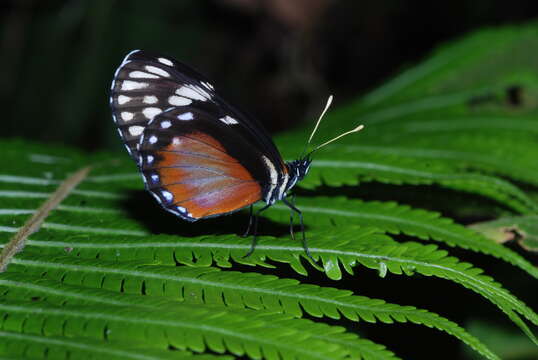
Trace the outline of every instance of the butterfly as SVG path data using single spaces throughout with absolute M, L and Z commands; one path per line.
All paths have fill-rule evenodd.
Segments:
M 250 218 L 247 235 L 254 221 L 254 240 L 249 255 L 254 249 L 259 214 L 278 201 L 283 201 L 293 212 L 298 214 L 303 235 L 303 244 L 308 256 L 302 213 L 286 196 L 293 187 L 307 175 L 312 161 L 310 155 L 319 148 L 347 134 L 361 130 L 362 125 L 327 142 L 295 161 L 285 162 L 267 132 L 257 120 L 248 116 L 222 98 L 210 81 L 193 69 L 167 56 L 154 55 L 142 50 L 134 50 L 127 55 L 115 72 L 111 87 L 110 100 L 112 116 L 120 136 L 128 152 L 138 166 L 147 190 L 165 210 L 189 222 L 230 214 L 250 206 Z M 309 139 L 309 144 L 332 100 L 331 96 Z M 262 200 L 265 204 L 253 217 L 252 204 Z M 293 227 L 290 223 L 290 230 L 293 238 Z

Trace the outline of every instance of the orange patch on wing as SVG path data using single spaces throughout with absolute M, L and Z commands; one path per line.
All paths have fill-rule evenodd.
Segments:
M 237 162 L 238 161 L 226 154 L 224 147 L 215 139 L 207 135 L 199 133 L 195 133 L 184 136 L 173 137 L 171 143 L 163 150 L 170 151 L 181 151 L 202 154 L 206 156 L 220 159 L 223 161 Z
M 257 182 L 244 182 L 213 192 L 202 193 L 192 199 L 176 204 L 183 207 L 195 218 L 199 218 L 231 212 L 253 204 L 261 199 L 261 188 Z
M 254 180 L 249 172 L 235 159 L 226 153 L 223 146 L 216 139 L 206 134 L 198 133 L 194 133 L 187 136 L 179 136 L 168 145 L 163 151 L 159 151 L 160 160 L 157 164 L 157 167 L 163 167 L 159 170 L 163 184 L 167 184 L 180 181 L 184 176 L 188 176 L 193 172 L 219 173 L 242 180 L 249 181 Z M 173 171 L 167 170 L 173 168 Z
M 188 137 L 199 140 L 200 141 L 211 146 L 212 147 L 221 151 L 225 152 L 225 149 L 220 142 L 215 139 L 209 135 L 197 132 L 198 133 L 193 133 L 189 135 L 188 136 Z
M 261 186 L 241 163 L 226 153 L 224 147 L 216 139 L 206 134 L 195 133 L 185 136 L 178 136 L 162 151 L 158 151 L 159 160 L 156 165 L 162 186 L 173 194 L 173 204 L 183 207 L 195 218 L 199 218 L 231 212 L 247 206 L 261 199 Z
M 238 182 L 234 180 L 230 181 L 230 178 L 218 175 L 214 176 L 210 175 L 190 180 L 182 180 L 182 182 L 178 182 L 166 186 L 166 190 L 172 192 L 174 196 L 174 202 L 178 202 L 195 197 L 200 194 L 216 191 L 221 188 L 225 188 Z

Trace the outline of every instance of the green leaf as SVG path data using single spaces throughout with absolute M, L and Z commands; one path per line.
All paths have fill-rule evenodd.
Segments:
M 507 248 L 492 242 L 483 236 L 454 222 L 450 219 L 441 217 L 439 213 L 425 211 L 390 202 L 365 202 L 345 198 L 309 197 L 298 197 L 296 202 L 304 214 L 306 221 L 314 227 L 325 227 L 334 225 L 353 224 L 365 226 L 375 226 L 381 231 L 396 235 L 401 233 L 425 240 L 429 239 L 446 243 L 451 246 L 456 246 L 494 256 L 521 268 L 534 277 L 538 279 L 538 269 L 516 253 Z M 289 221 L 289 210 L 286 206 L 278 204 L 267 211 L 266 215 L 283 222 Z M 534 217 L 530 216 L 519 219 L 528 219 L 529 227 Z
M 349 351 L 337 344 L 313 338 L 313 334 L 329 332 L 336 340 L 345 329 L 315 323 L 305 319 L 292 319 L 288 316 L 262 311 L 224 309 L 220 307 L 198 306 L 183 304 L 170 308 L 155 309 L 130 307 L 124 308 L 102 305 L 98 307 L 69 305 L 58 306 L 42 303 L 3 301 L 0 305 L 0 313 L 4 314 L 2 324 L 3 330 L 16 331 L 28 334 L 44 334 L 48 336 L 61 336 L 76 337 L 132 343 L 144 342 L 148 348 L 165 349 L 169 346 L 201 352 L 207 349 L 220 353 L 227 351 L 238 356 L 246 355 L 256 358 L 262 356 L 268 359 L 309 359 L 344 358 Z
M 538 252 L 538 216 L 534 215 L 524 216 L 504 217 L 496 220 L 474 224 L 469 227 L 481 233 L 496 243 L 503 243 L 515 240 L 524 248 L 529 251 Z
M 390 324 L 394 322 L 410 322 L 436 328 L 455 336 L 479 352 L 491 358 L 496 357 L 477 340 L 456 324 L 435 314 L 409 306 L 389 304 L 382 300 L 353 295 L 352 292 L 325 287 L 303 284 L 296 280 L 261 275 L 254 273 L 222 272 L 215 268 L 170 267 L 151 265 L 121 264 L 106 262 L 85 261 L 63 257 L 53 259 L 45 263 L 39 260 L 39 256 L 34 256 L 22 267 L 15 266 L 13 271 L 23 271 L 72 285 L 61 287 L 57 283 L 29 276 L 19 272 L 11 272 L 0 278 L 0 290 L 9 298 L 30 300 L 34 297 L 61 304 L 83 303 L 112 304 L 120 306 L 129 306 L 130 302 L 128 298 L 90 292 L 74 286 L 88 285 L 88 277 L 93 276 L 96 282 L 106 289 L 141 295 L 143 288 L 146 295 L 167 297 L 195 304 L 207 304 L 256 309 L 264 309 L 299 317 L 303 316 L 303 311 L 314 317 L 326 316 L 337 320 L 342 316 L 354 321 L 381 322 Z M 162 301 L 156 305 L 154 301 L 142 301 L 135 299 L 139 305 L 163 307 Z M 58 266 L 62 268 L 57 271 L 51 270 Z
M 129 343 L 113 342 L 106 342 L 98 341 L 86 338 L 75 338 L 37 335 L 14 332 L 0 331 L 0 336 L 3 340 L 0 343 L 0 353 L 11 357 L 1 358 L 4 359 L 40 359 L 45 357 L 49 359 L 64 359 L 68 357 L 74 358 L 95 359 L 113 359 L 154 360 L 166 359 L 181 360 L 185 359 L 204 360 L 220 359 L 224 360 L 233 359 L 229 356 L 216 356 L 207 354 L 201 355 L 196 355 L 187 351 L 177 350 L 172 352 L 168 351 L 140 348 Z
M 366 152 L 350 150 L 348 146 L 345 151 L 340 151 L 342 145 L 336 145 L 331 149 L 327 149 L 315 157 L 309 176 L 300 185 L 301 187 L 312 188 L 324 184 L 333 186 L 356 185 L 362 182 L 378 181 L 384 183 L 398 185 L 402 184 L 423 185 L 437 184 L 452 189 L 481 195 L 492 199 L 518 212 L 526 214 L 538 211 L 538 205 L 516 186 L 500 178 L 471 172 L 456 171 L 443 162 L 428 161 L 402 156 L 392 156 L 383 154 L 383 150 L 379 152 L 375 151 Z
M 507 360 L 528 360 L 538 358 L 538 348 L 519 332 L 513 332 L 508 329 L 486 320 L 473 320 L 468 326 L 468 327 L 472 333 L 484 338 L 486 343 L 499 354 L 502 359 Z M 476 353 L 472 353 L 466 349 L 463 349 L 470 359 L 478 359 Z

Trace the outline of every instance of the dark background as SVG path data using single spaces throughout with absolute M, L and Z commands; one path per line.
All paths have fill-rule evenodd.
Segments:
M 0 0 L 0 106 L 2 117 L 1 137 L 22 137 L 34 140 L 67 144 L 90 150 L 122 148 L 112 122 L 108 106 L 108 91 L 115 69 L 129 50 L 140 48 L 165 54 L 187 63 L 207 75 L 226 97 L 254 113 L 273 134 L 317 117 L 329 93 L 336 95 L 336 104 L 345 104 L 387 80 L 400 71 L 421 61 L 436 46 L 483 27 L 530 21 L 538 16 L 538 1 L 507 1 L 475 0 L 442 2 L 387 0 L 370 1 L 290 0 L 259 1 L 251 0 L 175 1 L 51 0 Z M 406 277 L 390 276 L 390 283 L 380 281 L 376 273 L 362 271 L 359 283 L 356 277 L 346 275 L 344 288 L 353 283 L 357 293 L 401 304 L 411 304 L 437 312 L 465 326 L 472 318 L 493 319 L 517 334 L 518 330 L 484 299 L 451 282 L 416 276 L 412 286 Z M 403 358 L 430 359 L 433 352 L 428 346 L 441 350 L 434 358 L 460 359 L 463 345 L 453 338 L 422 326 L 339 323 L 353 330 L 359 329 L 369 339 L 387 344 Z M 529 278 L 513 278 L 514 268 L 492 258 L 451 248 L 451 254 L 468 260 L 483 268 L 488 264 L 496 269 L 495 278 L 520 294 L 528 291 Z M 308 278 L 311 282 L 335 287 L 340 285 L 325 279 L 320 275 L 320 279 Z M 409 342 L 410 335 L 402 336 L 402 331 L 411 331 L 417 342 Z
M 387 80 L 401 69 L 419 62 L 435 46 L 481 27 L 526 21 L 538 15 L 538 1 L 418 1 L 244 0 L 185 1 L 43 0 L 2 0 L 0 4 L 1 13 L 0 44 L 0 105 L 2 116 L 2 137 L 20 137 L 73 145 L 86 149 L 120 148 L 119 140 L 113 128 L 108 107 L 108 90 L 115 68 L 128 51 L 139 48 L 167 54 L 189 64 L 208 76 L 229 99 L 238 103 L 254 114 L 274 133 L 293 126 L 318 114 L 329 93 L 335 94 L 337 105 L 347 102 Z

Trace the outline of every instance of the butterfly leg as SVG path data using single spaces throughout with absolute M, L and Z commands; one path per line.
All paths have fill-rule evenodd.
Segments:
M 307 256 L 315 263 L 315 261 L 311 255 L 308 247 L 307 244 L 304 227 L 303 217 L 302 212 L 291 203 L 289 202 L 284 198 L 282 200 L 290 209 L 298 214 L 302 233 L 302 241 L 303 247 Z M 292 238 L 294 238 L 293 233 L 292 234 Z
M 253 217 L 254 228 L 253 237 L 253 241 L 252 241 L 250 250 L 242 257 L 244 258 L 248 257 L 254 252 L 257 242 L 257 232 L 258 224 L 259 214 L 271 206 L 273 204 L 268 204 L 263 207 L 264 208 L 259 209 Z
M 291 208 L 290 211 L 290 233 L 293 240 L 295 240 L 294 229 L 293 230 L 294 216 L 294 212 Z M 295 194 L 292 194 L 291 197 L 291 203 L 294 207 L 295 205 Z
M 252 225 L 253 219 L 253 205 L 250 205 L 249 216 L 249 222 L 247 228 L 245 232 L 242 236 L 243 237 L 247 237 L 250 232 L 250 229 Z

